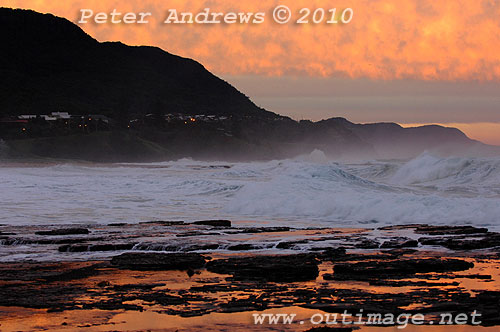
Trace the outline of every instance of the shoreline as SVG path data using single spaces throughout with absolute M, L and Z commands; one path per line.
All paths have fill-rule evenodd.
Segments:
M 118 246 L 119 233 L 127 233 L 125 225 L 115 225 L 116 231 L 106 238 L 98 235 L 103 229 L 53 228 L 38 232 L 37 238 L 49 240 L 31 245 L 39 247 L 48 246 L 60 258 L 47 261 L 4 262 L 0 270 L 0 309 L 4 317 L 0 322 L 1 331 L 15 331 L 14 326 L 26 326 L 26 330 L 48 329 L 58 331 L 70 331 L 78 328 L 87 331 L 183 331 L 229 329 L 233 331 L 259 330 L 305 331 L 311 328 L 332 327 L 324 324 L 313 325 L 306 320 L 305 324 L 255 325 L 251 320 L 254 313 L 296 313 L 304 319 L 311 315 L 340 313 L 344 310 L 401 314 L 425 314 L 425 325 L 406 327 L 406 331 L 439 331 L 457 328 L 461 331 L 491 331 L 487 327 L 500 325 L 500 278 L 497 233 L 472 227 L 413 225 L 386 227 L 377 230 L 319 229 L 302 230 L 268 227 L 243 229 L 223 220 L 208 220 L 196 223 L 154 222 L 139 224 L 145 230 L 153 230 L 150 235 L 172 233 L 185 244 L 193 239 L 199 247 L 146 248 L 125 249 Z M 481 313 L 481 329 L 468 321 L 466 326 L 431 326 L 432 317 L 441 313 L 470 314 L 474 309 Z M 217 239 L 231 238 L 233 250 L 216 248 L 200 247 L 208 244 L 204 239 L 211 237 Z M 273 250 L 250 247 L 248 241 L 250 237 L 257 244 L 264 239 L 279 239 Z M 5 240 L 14 235 L 7 235 L 2 227 L 2 248 L 10 247 Z M 379 331 L 382 326 L 362 327 L 361 331 Z M 107 254 L 98 259 L 91 255 L 99 250 Z M 89 259 L 69 259 L 81 254 Z M 373 239 L 366 235 L 371 232 L 377 234 Z M 408 232 L 419 236 L 416 241 Z M 334 327 L 350 328 L 341 324 Z

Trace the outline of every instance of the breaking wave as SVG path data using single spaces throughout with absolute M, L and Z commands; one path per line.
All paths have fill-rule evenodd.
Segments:
M 371 224 L 378 226 L 409 223 L 454 224 L 470 224 L 499 229 L 500 203 L 500 158 L 442 158 L 426 153 L 410 161 L 372 161 L 349 164 L 328 160 L 321 151 L 317 150 L 310 155 L 290 160 L 244 163 L 202 162 L 185 159 L 175 162 L 112 165 L 68 164 L 45 167 L 0 167 L 0 183 L 2 194 L 0 223 L 15 224 L 136 222 L 148 220 L 191 220 L 201 218 L 224 218 L 276 225 L 320 225 L 353 227 Z
M 248 183 L 236 193 L 233 200 L 225 207 L 228 212 L 253 216 L 264 216 L 285 217 L 308 220 L 318 220 L 346 225 L 374 223 L 387 224 L 403 223 L 468 224 L 495 226 L 500 223 L 498 218 L 500 211 L 500 159 L 439 158 L 425 152 L 424 154 L 406 163 L 386 162 L 374 162 L 355 165 L 345 165 L 333 163 L 326 165 L 319 165 L 311 163 L 289 162 L 283 164 L 267 182 Z

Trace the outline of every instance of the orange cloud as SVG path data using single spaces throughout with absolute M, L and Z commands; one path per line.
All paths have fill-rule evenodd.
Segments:
M 495 0 L 467 0 L 445 1 L 423 0 L 339 0 L 335 1 L 313 0 L 282 0 L 244 1 L 214 0 L 162 1 L 148 0 L 120 1 L 116 0 L 62 1 L 39 0 L 35 1 L 3 0 L 1 5 L 13 7 L 28 8 L 65 17 L 72 21 L 76 21 L 81 8 L 110 12 L 114 8 L 122 12 L 132 11 L 136 12 L 147 11 L 153 14 L 150 24 L 138 26 L 81 24 L 85 31 L 100 41 L 116 40 L 135 45 L 156 45 L 172 53 L 194 58 L 216 73 L 224 75 L 240 75 L 251 74 L 275 76 L 283 75 L 339 77 L 384 79 L 465 80 L 498 81 L 500 76 L 500 2 Z M 168 9 L 197 12 L 207 7 L 215 11 L 266 12 L 265 23 L 260 25 L 221 24 L 215 25 L 162 25 Z M 354 10 L 354 19 L 346 25 L 309 24 L 305 25 L 289 24 L 279 25 L 272 22 L 271 10 L 278 4 L 286 4 L 291 8 L 297 20 L 299 8 L 306 7 L 311 9 L 335 7 L 339 10 L 349 7 Z

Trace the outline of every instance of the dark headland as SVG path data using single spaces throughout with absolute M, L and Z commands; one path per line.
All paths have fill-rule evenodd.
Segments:
M 202 159 L 257 160 L 292 157 L 319 149 L 329 157 L 346 158 L 352 157 L 375 158 L 413 157 L 427 150 L 438 150 L 445 153 L 468 150 L 489 150 L 494 149 L 472 140 L 457 129 L 434 126 L 403 128 L 395 123 L 355 124 L 343 118 L 334 118 L 318 122 L 298 121 L 262 109 L 231 85 L 212 74 L 196 61 L 171 54 L 155 47 L 131 47 L 118 42 L 98 42 L 70 21 L 52 15 L 17 9 L 0 8 L 0 134 L 0 154 L 16 158 L 58 158 L 97 161 L 135 161 L 164 160 L 190 157 Z

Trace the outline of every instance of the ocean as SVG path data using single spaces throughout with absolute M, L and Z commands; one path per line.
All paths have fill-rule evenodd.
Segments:
M 25 165 L 3 163 L 0 172 L 0 224 L 13 225 L 85 224 L 134 223 L 155 220 L 173 220 L 226 219 L 243 221 L 249 225 L 264 224 L 268 225 L 346 227 L 378 227 L 397 224 L 426 223 L 436 225 L 468 225 L 481 226 L 500 231 L 500 159 L 461 158 L 455 157 L 442 158 L 425 153 L 410 161 L 369 161 L 353 163 L 341 163 L 328 160 L 321 151 L 316 150 L 309 155 L 290 160 L 245 163 L 205 162 L 185 159 L 171 162 L 122 164 L 92 164 L 80 163 Z

